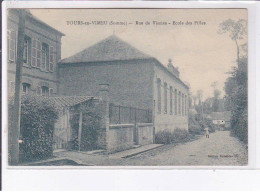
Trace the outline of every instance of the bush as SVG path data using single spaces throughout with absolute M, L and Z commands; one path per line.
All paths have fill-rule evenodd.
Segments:
M 155 142 L 158 144 L 166 144 L 177 143 L 186 142 L 190 140 L 191 138 L 190 133 L 189 135 L 188 131 L 179 129 L 175 129 L 173 132 L 167 131 L 161 131 L 155 134 Z
M 86 151 L 91 150 L 98 149 L 99 147 L 98 143 L 98 139 L 101 127 L 102 111 L 101 107 L 96 106 L 94 102 L 88 101 L 84 106 L 84 108 L 82 114 L 82 128 L 81 141 L 80 150 Z M 73 137 L 71 143 L 70 141 L 71 147 L 69 147 L 73 150 L 78 150 L 79 143 L 78 139 L 79 119 L 79 108 L 81 107 L 75 107 L 72 111 L 72 116 L 70 121 L 74 132 Z
M 198 135 L 203 133 L 203 129 L 198 125 L 189 125 L 189 129 L 188 129 L 190 134 L 193 134 Z
M 29 96 L 25 95 L 27 96 L 22 96 L 21 103 L 20 131 L 20 138 L 22 141 L 19 146 L 20 162 L 36 160 L 43 159 L 52 156 L 53 150 L 52 146 L 53 144 L 53 140 L 54 124 L 58 116 L 58 112 L 54 105 L 51 101 L 46 98 L 41 98 L 37 96 Z M 9 105 L 9 128 L 13 120 L 14 100 L 10 98 Z
M 247 66 L 248 60 L 247 62 L 247 57 L 243 57 L 241 58 L 240 58 L 238 66 L 233 68 L 233 69 L 230 76 L 225 84 L 226 98 L 226 106 L 231 112 L 231 130 L 232 134 L 239 138 L 240 140 L 246 144 L 248 144 L 248 81 Z

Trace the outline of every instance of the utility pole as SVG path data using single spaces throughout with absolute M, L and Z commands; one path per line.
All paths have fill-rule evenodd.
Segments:
M 20 123 L 21 103 L 21 79 L 23 62 L 24 44 L 24 39 L 25 19 L 25 11 L 19 8 L 18 12 L 19 18 L 18 29 L 17 50 L 16 74 L 15 77 L 15 84 L 14 105 L 14 110 L 13 115 L 14 117 L 11 126 L 10 137 L 11 145 L 10 154 L 11 158 L 10 163 L 12 165 L 17 165 L 19 162 L 19 147 L 20 127 Z

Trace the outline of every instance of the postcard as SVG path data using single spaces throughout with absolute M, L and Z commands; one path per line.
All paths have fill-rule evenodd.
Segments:
M 44 8 L 21 9 L 9 8 L 7 12 L 7 65 L 8 103 L 8 166 L 21 166 L 25 167 L 38 166 L 79 166 L 83 167 L 96 166 L 171 166 L 248 166 L 248 59 L 247 8 L 221 9 L 150 9 L 146 8 L 138 9 L 100 9 Z

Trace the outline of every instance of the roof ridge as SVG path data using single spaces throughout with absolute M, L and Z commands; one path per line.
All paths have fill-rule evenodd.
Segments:
M 71 63 L 90 62 L 94 62 L 120 60 L 142 59 L 152 58 L 154 58 L 149 55 L 141 51 L 133 46 L 129 43 L 123 40 L 117 36 L 113 34 L 91 45 L 79 52 L 69 57 L 65 58 L 60 61 L 60 63 Z

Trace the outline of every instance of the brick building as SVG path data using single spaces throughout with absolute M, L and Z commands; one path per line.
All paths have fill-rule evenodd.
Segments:
M 145 109 L 149 109 L 153 111 L 153 120 L 156 132 L 163 130 L 173 130 L 177 128 L 188 130 L 188 87 L 179 77 L 179 71 L 172 64 L 170 60 L 167 68 L 153 57 L 143 53 L 117 37 L 113 35 L 98 43 L 68 58 L 62 60 L 59 64 L 58 72 L 59 76 L 59 83 L 58 90 L 60 95 L 71 96 L 71 95 L 84 96 L 99 96 L 98 92 L 99 84 L 109 84 L 109 98 L 112 103 L 124 106 L 136 107 Z
M 24 60 L 22 78 L 22 89 L 23 93 L 28 93 L 46 96 L 53 95 L 57 94 L 57 87 L 58 83 L 57 74 L 57 63 L 61 57 L 61 39 L 64 34 L 43 22 L 34 17 L 27 9 L 26 13 L 25 26 Z M 8 13 L 7 29 L 8 31 L 8 81 L 9 95 L 13 95 L 14 91 L 15 74 L 16 70 L 17 46 L 18 24 L 19 20 L 17 10 L 11 8 Z

